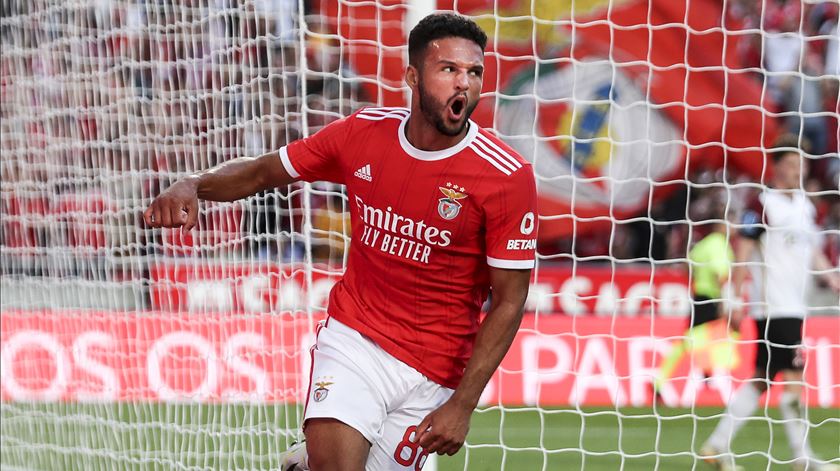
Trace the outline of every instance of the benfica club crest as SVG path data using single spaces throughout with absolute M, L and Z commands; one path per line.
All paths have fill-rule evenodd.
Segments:
M 467 195 L 462 191 L 465 191 L 464 187 L 459 187 L 448 182 L 446 187 L 439 187 L 440 191 L 447 197 L 439 199 L 438 212 L 441 217 L 447 220 L 451 220 L 458 216 L 463 205 L 458 201 L 467 197 Z
M 315 402 L 320 402 L 324 400 L 327 396 L 329 391 L 328 387 L 334 383 L 331 382 L 321 381 L 316 383 L 315 384 L 316 388 L 313 392 L 313 398 Z

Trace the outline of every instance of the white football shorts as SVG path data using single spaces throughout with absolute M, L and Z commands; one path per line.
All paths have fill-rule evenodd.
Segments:
M 415 428 L 428 414 L 448 400 L 454 391 L 430 380 L 416 370 L 392 356 L 359 332 L 331 318 L 318 331 L 316 343 L 312 350 L 312 368 L 304 418 L 334 418 L 358 430 L 372 445 L 366 466 L 366 471 L 401 470 L 420 470 L 428 456 L 415 442 Z

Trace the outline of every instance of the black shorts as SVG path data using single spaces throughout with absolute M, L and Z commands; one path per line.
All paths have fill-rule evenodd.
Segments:
M 801 318 L 775 318 L 770 320 L 760 319 L 756 320 L 758 342 L 756 356 L 756 372 L 763 372 L 767 380 L 772 380 L 780 370 L 802 370 L 804 366 L 804 359 L 801 346 L 803 321 Z
M 719 314 L 719 307 L 721 303 L 718 301 L 714 301 L 710 298 L 699 296 L 695 298 L 693 305 L 693 314 L 690 320 L 690 327 L 695 327 L 718 318 Z

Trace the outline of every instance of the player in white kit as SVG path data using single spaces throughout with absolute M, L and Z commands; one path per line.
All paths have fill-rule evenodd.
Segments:
M 749 297 L 749 313 L 756 323 L 758 338 L 754 378 L 739 389 L 728 404 L 726 413 L 700 451 L 705 461 L 721 470 L 742 470 L 735 463 L 730 450 L 731 441 L 745 422 L 757 409 L 761 395 L 768 389 L 768 383 L 780 373 L 785 384 L 779 406 L 789 444 L 795 460 L 793 466 L 796 471 L 838 471 L 840 464 L 824 462 L 816 458 L 808 443 L 808 423 L 802 412 L 800 401 L 804 365 L 801 348 L 803 322 L 808 309 L 806 298 L 811 271 L 816 270 L 834 290 L 840 291 L 840 275 L 821 250 L 818 228 L 815 222 L 816 209 L 802 189 L 802 176 L 807 173 L 807 162 L 797 148 L 796 138 L 781 140 L 773 153 L 774 173 L 772 188 L 765 188 L 743 215 L 733 277 L 735 293 L 740 293 L 746 277 L 745 265 L 749 265 L 752 281 Z M 733 313 L 733 326 L 740 325 L 741 311 Z

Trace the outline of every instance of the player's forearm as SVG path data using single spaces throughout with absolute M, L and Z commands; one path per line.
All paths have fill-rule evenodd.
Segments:
M 272 153 L 257 157 L 241 157 L 228 161 L 210 169 L 188 177 L 196 186 L 197 195 L 201 199 L 213 201 L 235 201 L 274 187 L 290 183 L 294 180 L 280 169 L 282 165 L 276 153 Z
M 478 332 L 472 356 L 468 362 L 461 382 L 453 395 L 452 400 L 469 409 L 474 409 L 477 405 L 483 390 L 509 349 L 521 323 L 524 299 L 522 302 L 510 301 L 502 301 L 493 307 L 483 322 Z
M 826 255 L 819 249 L 814 251 L 813 261 L 813 265 L 816 275 L 819 277 L 831 287 L 840 290 L 840 269 L 834 266 Z
M 747 268 L 742 265 L 736 265 L 732 270 L 733 274 L 732 279 L 732 293 L 735 298 L 740 298 L 742 295 L 743 285 L 746 278 Z
M 741 238 L 735 250 L 735 263 L 732 268 L 732 279 L 733 295 L 739 298 L 742 294 L 743 285 L 746 279 L 748 271 L 747 263 L 751 260 L 752 255 L 756 247 L 756 242 L 748 238 Z
M 816 272 L 821 275 L 831 274 L 836 269 L 822 250 L 818 249 L 814 251 L 813 262 L 813 266 Z

